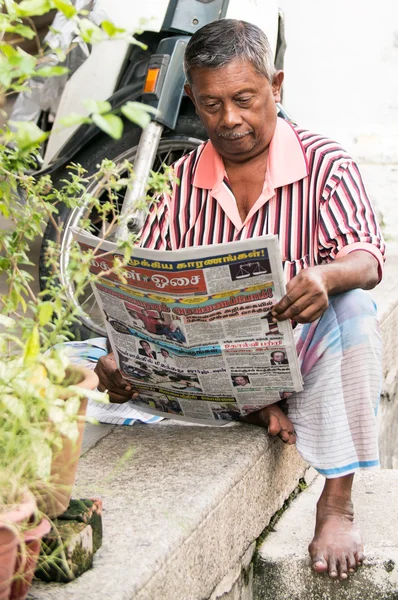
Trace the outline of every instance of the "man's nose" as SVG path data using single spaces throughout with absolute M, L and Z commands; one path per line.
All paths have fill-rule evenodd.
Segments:
M 230 129 L 231 129 L 242 123 L 242 118 L 240 114 L 239 107 L 233 104 L 225 104 L 224 107 L 222 117 L 222 125 Z

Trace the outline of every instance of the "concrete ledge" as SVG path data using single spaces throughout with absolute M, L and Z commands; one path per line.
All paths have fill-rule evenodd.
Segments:
M 254 600 L 396 600 L 398 596 L 398 515 L 396 510 L 398 489 L 398 471 L 384 470 L 357 475 L 354 496 L 357 518 L 364 536 L 366 559 L 363 566 L 346 581 L 332 581 L 325 575 L 314 574 L 311 570 L 307 547 L 312 538 L 315 515 L 315 505 L 323 485 L 323 480 L 318 476 L 311 486 L 295 500 L 276 525 L 276 531 L 270 534 L 259 548 L 254 570 Z
M 278 439 L 270 440 L 263 429 L 241 424 L 219 428 L 187 426 L 166 423 L 152 426 L 114 427 L 80 461 L 77 489 L 78 496 L 101 495 L 103 502 L 103 546 L 94 557 L 94 568 L 66 586 L 35 584 L 30 597 L 39 600 L 78 598 L 125 600 L 202 600 L 211 596 L 217 585 L 224 580 L 223 594 L 228 581 L 233 585 L 234 578 L 227 580 L 231 572 L 239 575 L 238 565 L 247 562 L 247 553 L 271 518 L 298 483 L 306 468 L 294 447 L 287 447 Z

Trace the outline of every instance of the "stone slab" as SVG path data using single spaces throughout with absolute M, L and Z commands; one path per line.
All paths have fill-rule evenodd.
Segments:
M 81 458 L 75 495 L 82 497 L 101 496 L 103 503 L 103 545 L 94 557 L 94 568 L 66 586 L 35 583 L 31 593 L 31 600 L 65 600 L 69 598 L 92 598 L 96 600 L 159 600 L 202 600 L 210 597 L 215 588 L 244 557 L 247 551 L 296 485 L 306 468 L 294 447 L 285 447 L 279 439 L 270 439 L 263 429 L 239 423 L 221 428 L 168 425 L 135 425 L 131 427 L 116 427 Z
M 364 537 L 366 558 L 363 566 L 346 581 L 331 581 L 328 576 L 313 573 L 310 566 L 307 547 L 312 538 L 315 515 L 315 505 L 323 486 L 323 480 L 319 475 L 314 481 L 290 506 L 276 525 L 274 533 L 270 533 L 258 549 L 254 572 L 254 600 L 398 600 L 398 514 L 397 507 L 398 485 L 398 472 L 390 469 L 357 474 L 354 489 L 354 504 L 356 508 L 356 516 Z

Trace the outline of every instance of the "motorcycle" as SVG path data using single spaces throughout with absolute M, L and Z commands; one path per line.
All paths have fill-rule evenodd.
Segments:
M 203 25 L 222 18 L 240 18 L 254 22 L 265 30 L 275 53 L 275 66 L 282 69 L 285 46 L 283 15 L 278 9 L 277 0 L 255 0 L 243 3 L 239 0 L 153 0 L 140 9 L 140 17 L 145 18 L 145 29 L 134 37 L 146 47 L 119 42 L 103 42 L 94 46 L 87 59 L 72 73 L 56 103 L 56 112 L 39 174 L 50 173 L 56 187 L 67 176 L 66 166 L 72 162 L 80 164 L 91 174 L 104 157 L 120 164 L 127 160 L 134 165 L 135 181 L 133 189 L 123 192 L 120 211 L 129 217 L 120 228 L 117 235 L 124 239 L 130 231 L 139 232 L 143 222 L 143 214 L 133 209 L 136 201 L 143 197 L 149 172 L 171 164 L 206 140 L 207 136 L 190 100 L 184 93 L 183 55 L 190 36 Z M 74 130 L 59 128 L 58 124 L 67 115 L 73 112 L 81 113 L 85 110 L 80 99 L 89 97 L 98 100 L 108 100 L 114 110 L 130 100 L 143 102 L 157 109 L 156 115 L 144 130 L 126 120 L 122 138 L 116 141 L 103 133 L 94 124 L 80 126 Z M 105 335 L 105 326 L 92 292 L 87 292 L 86 297 L 75 298 L 73 282 L 68 280 L 69 249 L 72 241 L 72 228 L 89 218 L 95 230 L 95 214 L 83 203 L 73 211 L 65 206 L 60 207 L 58 218 L 63 225 L 59 274 L 61 281 L 68 284 L 70 298 L 80 309 L 80 324 L 77 337 L 85 339 L 94 335 Z M 93 19 L 100 21 L 102 15 L 127 29 L 139 27 L 136 17 L 136 9 L 127 9 L 122 0 L 98 0 L 94 5 Z M 40 260 L 40 278 L 43 283 L 49 273 L 44 256 L 49 240 L 59 241 L 57 231 L 50 221 L 44 234 Z M 43 123 L 51 124 L 51 106 L 36 116 Z M 92 195 L 97 195 L 98 183 L 92 182 L 87 190 Z M 282 106 L 278 106 L 280 116 L 288 118 Z

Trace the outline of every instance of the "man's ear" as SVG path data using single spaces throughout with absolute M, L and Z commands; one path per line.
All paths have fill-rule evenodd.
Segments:
M 196 113 L 197 113 L 196 104 L 192 90 L 191 86 L 187 83 L 184 86 L 184 90 L 187 95 L 191 100 L 193 103 L 194 104 Z
M 275 74 L 273 78 L 272 85 L 273 95 L 276 103 L 281 101 L 281 89 L 284 78 L 284 72 L 280 70 L 275 73 Z

